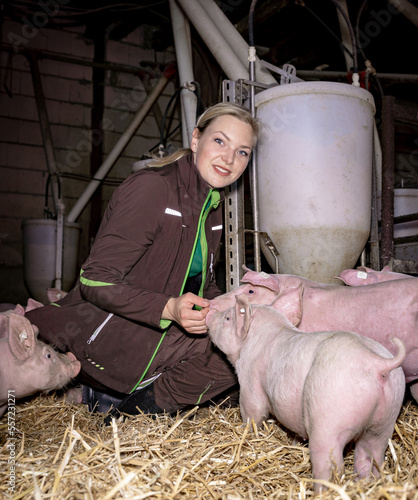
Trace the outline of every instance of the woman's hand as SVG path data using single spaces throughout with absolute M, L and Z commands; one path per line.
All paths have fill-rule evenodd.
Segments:
M 189 292 L 178 297 L 169 299 L 162 313 L 162 319 L 166 319 L 174 321 L 184 328 L 188 332 L 194 334 L 205 334 L 207 330 L 205 318 L 209 310 L 209 301 L 192 293 Z M 202 307 L 201 311 L 192 309 L 196 305 Z

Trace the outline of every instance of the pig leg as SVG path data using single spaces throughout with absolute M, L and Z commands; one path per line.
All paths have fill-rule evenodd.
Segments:
M 313 479 L 321 479 L 329 481 L 332 479 L 332 474 L 334 468 L 338 473 L 342 473 L 344 469 L 344 463 L 343 452 L 346 441 L 341 441 L 340 436 L 337 440 L 334 436 L 328 435 L 329 429 L 317 429 L 309 435 L 309 444 L 310 458 L 312 466 L 312 473 Z M 319 483 L 314 483 L 314 491 L 316 495 L 325 489 L 323 485 Z
M 410 392 L 414 400 L 418 403 L 418 381 L 415 381 L 417 382 L 411 384 L 410 387 Z
M 380 476 L 379 468 L 382 466 L 389 439 L 393 436 L 393 428 L 384 433 L 377 433 L 374 429 L 372 433 L 366 433 L 356 442 L 354 456 L 354 472 L 361 478 L 367 477 L 372 474 L 376 477 Z
M 255 394 L 255 391 L 241 386 L 240 389 L 240 406 L 241 416 L 244 423 L 251 422 L 252 419 L 257 426 L 266 420 L 269 414 L 269 405 L 267 397 L 262 393 Z
M 71 387 L 65 391 L 63 397 L 67 403 L 72 404 L 81 404 L 82 402 L 82 386 L 78 386 L 76 387 Z

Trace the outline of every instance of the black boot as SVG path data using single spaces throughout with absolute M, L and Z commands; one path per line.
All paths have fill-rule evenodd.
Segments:
M 129 394 L 122 400 L 118 406 L 111 410 L 105 418 L 105 424 L 109 425 L 112 418 L 119 418 L 121 414 L 136 415 L 142 412 L 145 414 L 155 414 L 162 413 L 165 411 L 156 405 L 153 385 L 152 383 L 143 389 L 135 391 Z
M 125 396 L 124 394 L 110 391 L 103 392 L 85 385 L 82 385 L 82 401 L 84 404 L 88 404 L 89 411 L 96 413 L 107 413 L 111 408 L 115 409 L 122 401 Z

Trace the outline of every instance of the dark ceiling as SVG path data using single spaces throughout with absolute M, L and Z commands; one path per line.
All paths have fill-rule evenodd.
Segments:
M 325 71 L 343 73 L 339 78 L 346 81 L 346 64 L 341 42 L 341 33 L 337 15 L 336 0 L 257 0 L 254 11 L 254 40 L 259 58 L 280 67 L 287 62 L 294 65 L 297 70 L 312 71 L 318 69 Z M 358 71 L 365 70 L 365 59 L 369 59 L 377 75 L 370 80 L 370 87 L 378 106 L 383 94 L 393 95 L 399 99 L 418 104 L 418 58 L 415 52 L 418 44 L 418 28 L 403 14 L 395 10 L 391 4 L 384 0 L 347 0 L 349 15 L 353 29 L 358 33 Z M 147 26 L 147 46 L 160 52 L 173 45 L 169 4 L 168 0 L 142 0 L 119 2 L 112 0 L 44 0 L 1 0 L 2 14 L 19 22 L 25 17 L 29 19 L 40 10 L 40 3 L 60 6 L 50 17 L 48 27 L 84 26 L 85 36 L 92 41 L 104 36 L 117 40 L 123 38 L 140 25 Z M 215 0 L 248 42 L 248 15 L 252 4 L 251 0 Z M 219 68 L 197 33 L 193 29 L 192 33 L 195 59 L 206 59 L 205 65 L 213 68 L 215 93 L 223 76 Z M 411 0 L 410 4 L 418 8 L 418 0 Z M 398 75 L 412 75 L 405 78 Z
M 345 71 L 345 62 L 341 44 L 341 37 L 334 0 L 257 0 L 254 12 L 254 39 L 262 57 L 276 65 L 291 63 L 299 69 L 312 69 L 326 64 L 328 70 Z M 111 39 L 121 39 L 143 23 L 154 28 L 148 43 L 157 50 L 162 50 L 173 44 L 168 0 L 143 0 L 120 2 L 113 0 L 69 0 L 63 1 L 1 0 L 3 15 L 21 22 L 26 16 L 29 20 L 40 8 L 40 3 L 60 6 L 56 14 L 50 17 L 48 26 L 86 26 L 85 36 L 94 40 L 97 33 L 104 28 Z M 401 13 L 396 13 L 391 4 L 381 0 L 347 0 L 351 24 L 358 30 L 360 43 L 365 54 L 379 73 L 407 73 L 418 74 L 418 59 L 414 53 L 418 42 L 418 28 Z M 248 16 L 252 0 L 216 0 L 221 8 L 248 41 Z M 364 69 L 363 58 L 359 56 L 359 70 Z M 418 8 L 418 0 L 409 2 Z

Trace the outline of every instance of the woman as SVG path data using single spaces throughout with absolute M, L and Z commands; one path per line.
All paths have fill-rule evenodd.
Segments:
M 79 279 L 73 290 L 59 302 L 28 312 L 27 317 L 39 328 L 41 337 L 52 343 L 60 350 L 73 352 L 83 365 L 78 379 L 84 384 L 83 400 L 91 409 L 105 413 L 112 406 L 122 412 L 135 415 L 140 410 L 146 413 L 172 412 L 210 400 L 236 384 L 235 371 L 208 339 L 205 321 L 210 299 L 220 294 L 214 279 L 214 260 L 221 240 L 222 228 L 222 189 L 236 181 L 246 168 L 259 131 L 259 125 L 246 108 L 230 103 L 219 103 L 207 109 L 199 119 L 191 140 L 191 149 L 181 150 L 166 158 L 155 160 L 150 167 L 130 175 L 115 191 L 107 208 L 89 257 L 82 266 Z

